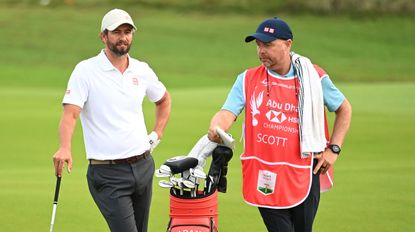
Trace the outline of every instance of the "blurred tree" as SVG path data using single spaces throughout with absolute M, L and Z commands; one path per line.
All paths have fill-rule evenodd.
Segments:
M 296 10 L 312 10 L 321 12 L 321 11 L 330 13 L 345 12 L 343 13 L 366 12 L 373 12 L 396 13 L 415 13 L 415 0 L 286 0 L 286 7 Z
M 332 14 L 343 13 L 394 13 L 399 14 L 406 13 L 412 15 L 415 13 L 415 0 L 254 0 L 186 0 L 97 0 L 85 0 L 81 1 L 71 0 L 0 0 L 0 4 L 18 5 L 33 4 L 39 4 L 45 6 L 68 5 L 68 6 L 105 5 L 117 6 L 132 5 L 146 5 L 150 7 L 160 8 L 161 7 L 175 9 L 202 10 L 217 11 L 222 11 L 269 13 L 274 13 L 291 11 L 295 13 L 302 12 L 324 12 Z
M 64 2 L 67 6 L 68 5 L 72 6 L 76 4 L 76 0 L 64 0 Z

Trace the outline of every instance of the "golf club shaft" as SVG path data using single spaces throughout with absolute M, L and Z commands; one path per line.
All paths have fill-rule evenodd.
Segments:
M 51 219 L 50 232 L 53 232 L 53 228 L 56 212 L 58 201 L 60 186 L 61 180 L 61 176 L 57 176 L 55 192 L 53 206 L 52 217 Z

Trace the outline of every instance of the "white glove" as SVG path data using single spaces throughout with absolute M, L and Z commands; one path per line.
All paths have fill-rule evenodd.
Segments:
M 158 135 L 155 131 L 152 131 L 148 136 L 150 147 L 150 153 L 154 152 L 153 151 L 160 142 Z

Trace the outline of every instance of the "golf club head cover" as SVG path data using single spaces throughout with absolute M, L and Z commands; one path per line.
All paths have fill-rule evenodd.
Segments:
M 213 150 L 212 155 L 213 161 L 211 162 L 214 162 L 216 166 L 218 166 L 221 171 L 220 172 L 219 178 L 217 184 L 217 188 L 219 192 L 221 192 L 225 193 L 227 188 L 227 180 L 226 176 L 228 171 L 228 164 L 231 159 L 233 156 L 233 150 L 228 147 L 219 145 Z
M 217 164 L 227 165 L 230 160 L 232 159 L 233 155 L 233 151 L 229 147 L 221 145 L 219 145 L 212 151 L 213 160 L 215 160 L 219 163 Z
M 189 153 L 188 156 L 193 157 L 198 159 L 198 166 L 204 167 L 206 163 L 207 158 L 211 155 L 213 150 L 217 147 L 218 144 L 209 140 L 207 135 L 203 135 L 197 142 Z
M 197 166 L 198 164 L 198 159 L 193 157 L 183 156 L 176 156 L 166 160 L 164 164 L 169 167 L 170 167 L 172 174 L 182 173 L 184 171 Z

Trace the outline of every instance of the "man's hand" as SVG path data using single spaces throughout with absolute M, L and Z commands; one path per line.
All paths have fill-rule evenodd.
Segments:
M 55 175 L 58 176 L 62 176 L 62 173 L 65 163 L 67 163 L 67 169 L 68 173 L 71 173 L 72 167 L 72 158 L 71 151 L 66 149 L 61 148 L 54 154 L 53 159 L 53 160 L 55 168 Z
M 324 152 L 318 155 L 316 155 L 313 157 L 318 159 L 318 162 L 314 170 L 313 171 L 314 174 L 317 174 L 319 170 L 321 174 L 326 174 L 326 173 L 332 165 L 333 166 L 336 161 L 338 157 L 338 155 L 332 152 L 331 149 L 327 149 L 327 147 Z
M 213 128 L 209 128 L 208 133 L 208 139 L 213 142 L 220 144 L 224 143 L 223 142 L 219 135 L 217 133 L 216 129 L 217 127 Z
M 216 142 L 217 143 L 222 144 L 223 142 L 221 138 L 218 134 L 217 132 L 217 128 L 220 128 L 225 131 L 228 131 L 236 119 L 236 116 L 231 112 L 227 110 L 221 110 L 215 114 L 211 120 L 210 126 L 208 130 L 208 137 L 212 142 Z
M 79 116 L 82 109 L 78 106 L 70 104 L 64 104 L 64 111 L 62 115 L 59 127 L 59 131 L 60 143 L 59 150 L 54 154 L 53 159 L 55 170 L 55 176 L 62 176 L 62 171 L 66 161 L 67 165 L 67 172 L 71 174 L 72 166 L 71 141 L 75 126 L 76 126 L 76 122 Z
M 150 145 L 150 153 L 154 152 L 153 151 L 157 146 L 160 142 L 160 140 L 158 134 L 154 131 L 152 131 L 148 136 L 149 141 Z
M 335 110 L 336 115 L 334 120 L 333 131 L 330 141 L 330 144 L 336 144 L 341 146 L 347 133 L 350 126 L 351 119 L 352 113 L 352 109 L 350 104 L 346 98 L 336 111 Z M 318 163 L 313 171 L 314 175 L 320 170 L 320 174 L 325 174 L 329 169 L 336 161 L 338 157 L 338 154 L 333 153 L 330 148 L 326 148 L 324 152 L 319 155 L 314 156 L 318 159 Z

